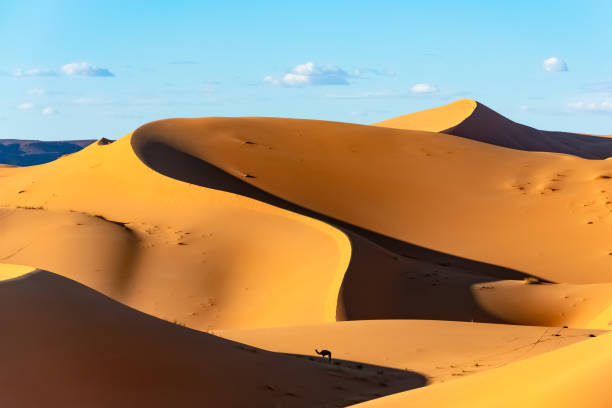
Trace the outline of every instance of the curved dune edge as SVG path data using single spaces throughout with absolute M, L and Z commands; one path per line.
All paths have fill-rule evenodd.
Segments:
M 134 133 L 133 144 L 137 155 L 151 168 L 161 173 L 207 188 L 209 180 L 194 176 L 194 169 L 213 166 L 265 192 L 320 214 L 405 242 L 458 256 L 529 273 L 554 282 L 587 283 L 610 282 L 610 249 L 607 239 L 612 207 L 612 191 L 609 183 L 612 176 L 612 164 L 609 160 L 595 161 L 559 154 L 518 151 L 447 134 L 308 120 L 268 118 L 201 118 L 197 119 L 169 119 L 144 125 Z M 162 151 L 182 159 L 169 163 L 146 149 Z M 524 225 L 531 225 L 528 234 Z M 562 239 L 572 235 L 573 240 Z
M 587 284 L 568 284 L 536 283 L 530 284 L 531 280 L 500 280 L 433 259 L 421 259 L 402 257 L 386 250 L 350 231 L 345 231 L 352 244 L 352 257 L 344 279 L 339 297 L 340 320 L 404 319 L 449 320 L 539 326 L 564 326 L 608 330 L 612 321 L 611 283 Z
M 400 391 L 425 385 L 426 379 L 418 373 L 387 369 L 385 375 L 378 374 L 379 367 L 362 363 L 362 369 L 333 366 L 302 356 L 273 353 L 166 322 L 132 309 L 72 280 L 44 271 L 36 271 L 22 278 L 0 282 L 0 317 L 4 334 L 0 355 L 2 361 L 0 405 L 8 407 L 36 408 L 44 406 L 59 407 L 190 407 L 195 406 L 220 407 L 273 406 L 278 403 L 284 407 L 312 407 L 343 406 Z
M 218 336 L 275 352 L 305 354 L 312 353 L 315 348 L 331 350 L 334 359 L 341 361 L 359 361 L 381 366 L 418 372 L 427 377 L 429 384 L 435 384 L 473 375 L 538 355 L 588 339 L 590 334 L 600 335 L 607 332 L 598 330 L 570 329 L 558 327 L 541 327 L 445 321 L 411 320 L 373 320 L 332 323 L 306 326 L 252 329 L 217 330 L 210 332 Z
M 612 301 L 610 297 L 612 290 L 612 284 L 529 284 L 519 281 L 498 281 L 480 283 L 472 286 L 472 292 L 478 305 L 484 310 L 504 322 L 515 324 L 541 326 L 563 326 L 609 330 L 612 323 Z
M 609 407 L 611 401 L 608 397 L 609 381 L 612 374 L 612 334 L 604 334 L 594 339 L 591 339 L 502 367 L 472 376 L 425 388 L 397 394 L 354 406 L 360 408 L 437 407 L 448 406 L 448 401 L 452 401 L 454 407 L 546 407 L 567 408 L 578 407 L 603 408 Z
M 36 268 L 28 266 L 22 265 L 6 264 L 0 263 L 0 282 L 6 280 L 13 279 L 27 274 L 36 270 Z
M 57 272 L 85 284 L 130 306 L 158 317 L 203 330 L 219 327 L 252 327 L 335 321 L 338 291 L 351 257 L 351 244 L 343 232 L 322 222 L 240 196 L 216 190 L 201 188 L 163 176 L 147 167 L 133 152 L 129 135 L 109 145 L 93 144 L 79 152 L 44 165 L 17 169 L 6 169 L 0 190 L 3 206 L 0 221 L 0 259 L 4 262 L 32 265 Z
M 396 117 L 372 124 L 374 126 L 402 129 L 417 130 L 447 133 L 448 130 L 453 128 L 461 123 L 471 116 L 479 103 L 470 99 L 461 99 L 449 104 Z

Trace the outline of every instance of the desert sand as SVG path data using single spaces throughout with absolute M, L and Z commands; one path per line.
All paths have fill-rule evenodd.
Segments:
M 458 406 L 566 406 L 594 394 L 593 407 L 611 406 L 600 379 L 609 376 L 608 334 L 612 321 L 612 244 L 607 240 L 612 222 L 612 139 L 601 136 L 542 131 L 515 123 L 472 99 L 368 125 L 281 118 L 223 118 L 169 119 L 149 123 L 113 142 L 105 139 L 46 164 L 28 167 L 0 166 L 0 300 L 11 337 L 4 350 L 4 406 L 65 406 L 87 400 L 87 406 L 279 406 L 347 406 L 352 405 L 445 407 L 449 400 Z M 332 364 L 314 353 L 322 348 L 332 351 Z M 24 392 L 33 384 L 42 384 L 38 393 Z

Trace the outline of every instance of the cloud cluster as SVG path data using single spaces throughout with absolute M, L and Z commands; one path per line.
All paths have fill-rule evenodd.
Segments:
M 17 105 L 16 109 L 23 111 L 32 111 L 36 107 L 33 103 L 29 102 L 27 102 Z M 45 107 L 40 110 L 42 115 L 47 116 L 57 113 L 56 110 L 50 107 Z
M 13 71 L 13 76 L 18 77 L 30 77 L 51 76 L 56 76 L 59 74 L 52 70 L 36 68 L 26 69 L 18 68 Z
M 86 62 L 74 62 L 63 65 L 59 72 L 54 70 L 39 68 L 30 68 L 26 69 L 22 68 L 18 68 L 13 71 L 11 75 L 14 77 L 46 77 L 57 76 L 61 73 L 72 76 L 81 75 L 81 76 L 100 77 L 111 77 L 115 76 L 112 72 L 105 68 L 100 68 Z
M 586 84 L 582 86 L 582 90 L 586 92 L 603 93 L 612 93 L 612 82 L 604 81 L 600 82 L 593 82 Z
M 41 95 L 45 94 L 45 90 L 40 88 L 31 88 L 33 89 L 29 89 L 27 92 L 28 95 Z
M 86 62 L 72 62 L 65 65 L 61 67 L 61 71 L 68 75 L 75 75 L 95 77 L 112 77 L 115 75 L 106 68 L 100 68 L 94 65 L 92 65 Z
M 545 71 L 552 72 L 565 72 L 569 70 L 565 61 L 557 57 L 552 57 L 543 61 L 542 66 Z
M 359 69 L 355 69 L 353 72 L 353 76 L 358 77 L 367 77 L 369 74 L 377 76 L 396 76 L 397 74 L 395 71 L 387 69 L 363 68 Z
M 320 67 L 311 62 L 294 66 L 290 71 L 280 78 L 276 78 L 272 76 L 265 76 L 264 81 L 274 85 L 281 85 L 289 87 L 295 87 L 311 85 L 349 85 L 348 78 L 351 76 L 345 71 L 340 68 L 333 66 L 328 66 Z
M 438 92 L 438 88 L 434 85 L 429 83 L 418 83 L 411 87 L 411 92 L 415 94 L 429 94 L 436 93 Z
M 27 102 L 25 103 L 19 104 L 17 107 L 17 109 L 25 111 L 27 110 L 31 110 L 34 106 L 34 104 Z
M 612 99 L 605 99 L 607 100 L 595 101 L 588 101 L 590 102 L 583 101 L 568 103 L 567 106 L 567 110 L 574 112 L 583 112 L 612 114 Z

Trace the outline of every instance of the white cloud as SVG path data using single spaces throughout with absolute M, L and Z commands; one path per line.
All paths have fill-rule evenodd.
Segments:
M 370 74 L 377 76 L 396 76 L 397 74 L 395 71 L 388 69 L 362 68 L 360 69 L 355 69 L 352 73 L 353 76 L 358 77 L 366 77 Z
M 28 95 L 41 95 L 45 94 L 45 90 L 44 90 L 40 88 L 31 88 L 33 89 L 29 89 L 27 92 Z
M 79 97 L 74 100 L 74 103 L 83 105 L 95 103 L 95 99 L 87 97 Z
M 13 76 L 18 77 L 25 77 L 48 76 L 58 76 L 57 72 L 51 70 L 45 69 L 36 68 L 26 69 L 18 68 L 13 71 Z
M 269 75 L 264 78 L 264 81 L 269 83 L 273 85 L 279 85 L 281 81 Z
M 544 60 L 542 65 L 544 70 L 550 72 L 565 72 L 569 70 L 565 61 L 557 57 L 552 57 L 545 60 Z
M 573 112 L 580 112 L 601 113 L 612 114 L 612 99 L 605 99 L 607 100 L 593 101 L 580 101 L 576 102 L 568 103 L 566 107 L 568 111 Z
M 96 77 L 111 77 L 115 75 L 106 68 L 100 68 L 90 64 L 86 62 L 73 62 L 64 65 L 60 68 L 65 74 L 70 75 L 76 75 Z
M 272 76 L 265 76 L 264 81 L 274 85 L 281 85 L 291 87 L 313 85 L 348 85 L 349 74 L 340 68 L 332 66 L 319 67 L 314 62 L 307 62 L 307 63 L 294 66 L 290 71 L 280 78 L 276 78 Z
M 34 104 L 27 102 L 25 103 L 23 103 L 17 106 L 17 109 L 26 111 L 32 109 L 34 106 Z
M 396 92 L 382 91 L 365 91 L 367 92 L 347 93 L 331 93 L 323 95 L 325 98 L 338 99 L 382 99 L 402 97 L 407 95 L 400 93 Z
M 419 94 L 429 94 L 438 92 L 438 88 L 435 85 L 427 83 L 419 83 L 414 85 L 411 89 L 412 93 Z
M 50 107 L 47 107 L 43 108 L 42 111 L 41 111 L 43 115 L 48 116 L 53 114 L 57 112 L 52 108 Z
M 600 82 L 594 82 L 588 83 L 582 86 L 582 90 L 586 92 L 601 93 L 612 93 L 612 82 L 604 81 Z

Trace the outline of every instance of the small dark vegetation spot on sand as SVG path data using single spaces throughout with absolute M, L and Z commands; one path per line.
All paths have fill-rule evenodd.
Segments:
M 44 207 L 42 206 L 17 206 L 16 208 L 20 209 L 33 210 L 44 210 Z
M 127 223 L 122 222 L 118 221 L 110 220 L 103 216 L 98 214 L 97 214 L 93 216 L 104 221 L 110 222 L 123 228 L 129 231 L 131 231 L 131 230 L 128 226 L 127 228 Z

